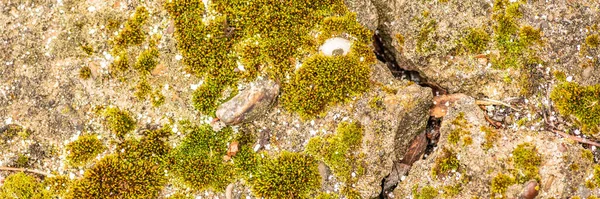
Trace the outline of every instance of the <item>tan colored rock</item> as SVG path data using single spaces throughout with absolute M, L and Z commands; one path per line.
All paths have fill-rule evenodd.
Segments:
M 256 116 L 263 114 L 268 110 L 276 96 L 279 94 L 279 85 L 272 80 L 264 79 L 259 79 L 249 84 L 251 88 L 238 92 L 240 93 L 230 100 L 220 105 L 216 112 L 216 116 L 227 125 L 233 125 L 252 120 Z

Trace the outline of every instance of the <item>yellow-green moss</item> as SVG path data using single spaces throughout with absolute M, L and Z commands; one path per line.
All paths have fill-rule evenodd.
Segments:
M 157 107 L 161 106 L 164 102 L 165 100 L 165 96 L 162 94 L 160 90 L 156 90 L 152 93 L 151 98 L 151 103 L 153 107 Z
M 91 69 L 87 66 L 82 67 L 79 71 L 79 78 L 84 79 L 82 80 L 86 80 L 90 78 L 92 74 L 91 71 Z
M 116 58 L 113 62 L 109 67 L 110 72 L 114 75 L 121 74 L 125 72 L 129 69 L 130 65 L 129 64 L 129 57 L 127 53 L 127 51 L 123 50 L 117 53 Z
M 491 195 L 494 196 L 497 194 L 503 195 L 505 193 L 509 186 L 513 185 L 516 182 L 514 178 L 508 175 L 507 175 L 500 173 L 497 175 L 492 179 L 490 189 L 491 187 Z
M 462 184 L 458 183 L 460 184 L 444 186 L 442 189 L 443 189 L 443 192 L 442 197 L 445 198 L 451 198 L 456 196 L 461 193 L 462 189 Z
M 382 97 L 378 96 L 374 96 L 376 97 L 371 98 L 368 103 L 369 107 L 373 110 L 380 111 L 378 110 L 383 110 L 385 108 L 383 104 L 383 100 Z
M 219 132 L 215 132 L 209 125 L 197 126 L 192 125 L 184 121 L 182 130 L 186 135 L 179 146 L 174 149 L 169 158 L 170 164 L 170 169 L 175 177 L 186 185 L 194 190 L 203 190 L 212 189 L 218 191 L 223 191 L 227 185 L 233 181 L 235 176 L 235 169 L 233 163 L 229 162 L 224 162 L 223 158 L 227 153 L 227 142 L 232 139 L 232 128 L 227 128 L 223 129 Z
M 15 161 L 14 166 L 20 168 L 28 168 L 30 163 L 30 157 L 28 155 L 21 153 L 19 153 Z
M 134 45 L 140 45 L 144 41 L 146 36 L 144 30 L 143 32 L 143 27 L 147 20 L 149 15 L 148 11 L 145 7 L 141 6 L 136 8 L 135 15 L 126 22 L 124 28 L 120 32 L 113 40 L 114 46 L 115 44 L 115 49 L 123 49 L 129 46 Z
M 266 161 L 258 167 L 257 171 L 249 181 L 251 188 L 253 194 L 258 197 L 271 198 L 310 198 L 311 194 L 316 192 L 320 187 L 320 180 L 321 178 L 318 171 L 318 164 L 316 160 L 310 156 L 299 153 L 288 152 L 284 151 L 278 157 Z
M 458 170 L 460 166 L 460 163 L 457 157 L 455 152 L 451 149 L 444 147 L 439 152 L 439 153 L 435 160 L 434 166 L 432 168 L 432 176 L 436 177 L 440 176 L 444 176 L 448 174 L 449 172 Z
M 449 143 L 453 144 L 457 144 L 463 137 L 463 141 L 465 141 L 464 138 L 468 137 L 470 137 L 470 132 L 469 128 L 471 128 L 471 126 L 465 118 L 464 112 L 460 112 L 457 116 L 451 123 L 453 128 L 448 135 L 447 139 Z M 468 138 L 467 138 L 466 142 L 462 142 L 466 145 L 470 145 L 469 140 Z M 472 137 L 471 140 L 471 144 L 472 142 Z
M 573 115 L 581 125 L 583 133 L 588 134 L 595 134 L 599 132 L 600 118 L 600 95 L 600 86 L 599 84 L 587 86 L 581 86 L 573 82 L 562 82 L 553 89 L 550 96 L 559 113 L 565 116 Z
M 90 45 L 81 45 L 81 49 L 88 55 L 92 55 L 94 52 L 94 50 L 92 46 Z
M 66 197 L 66 192 L 71 182 L 71 180 L 66 176 L 60 175 L 58 176 L 46 177 L 43 182 L 43 186 L 47 188 L 50 193 L 53 197 L 64 198 Z
M 595 161 L 594 160 L 594 153 L 593 155 L 592 151 L 585 149 L 581 149 L 581 157 L 591 162 Z
M 532 179 L 539 181 L 541 180 L 539 174 L 539 166 L 541 165 L 542 159 L 536 148 L 533 144 L 529 143 L 519 144 L 512 152 L 512 159 L 514 163 L 515 169 L 517 170 L 515 173 L 517 183 L 524 183 Z
M 470 28 L 467 33 L 465 37 L 461 40 L 462 45 L 465 46 L 469 53 L 480 53 L 487 49 L 488 44 L 490 40 L 490 36 L 489 35 L 484 29 L 480 28 Z
M 569 165 L 569 170 L 572 171 L 578 171 L 579 169 L 579 165 L 577 163 L 573 163 Z
M 586 45 L 590 48 L 598 48 L 596 47 L 600 46 L 600 36 L 597 34 L 590 34 L 592 35 L 588 35 L 585 40 Z
M 115 107 L 111 107 L 106 109 L 103 114 L 105 121 L 105 126 L 113 133 L 118 137 L 122 138 L 128 133 L 134 130 L 136 123 L 134 119 L 130 115 L 128 111 L 121 110 Z
M 318 44 L 326 38 L 347 33 L 358 40 L 353 42 L 358 46 L 356 59 L 363 57 L 366 64 L 376 59 L 368 46 L 371 34 L 367 29 L 360 26 L 355 20 L 356 15 L 346 10 L 342 0 L 295 1 L 287 2 L 273 0 L 213 1 L 210 6 L 210 12 L 218 13 L 216 17 L 210 20 L 204 20 L 205 8 L 201 0 L 184 1 L 180 0 L 166 2 L 165 7 L 175 23 L 175 37 L 187 71 L 206 80 L 203 85 L 193 93 L 193 103 L 195 108 L 202 113 L 213 115 L 215 108 L 219 103 L 225 89 L 235 87 L 237 82 L 243 79 L 250 80 L 260 74 L 265 75 L 286 85 L 288 76 L 293 76 L 297 62 L 308 63 L 305 59 L 307 55 L 314 55 Z M 328 96 L 323 96 L 315 101 L 331 101 Z M 245 71 L 233 72 L 242 65 Z M 312 33 L 316 31 L 320 32 L 316 39 Z M 295 111 L 303 108 L 287 108 Z M 355 65 L 354 61 L 346 65 Z M 305 78 L 298 74 L 299 78 L 294 79 Z
M 168 199 L 194 199 L 194 197 L 190 195 L 188 195 L 181 193 L 176 193 L 168 197 Z
M 481 126 L 480 130 L 485 133 L 485 141 L 483 144 L 483 148 L 484 150 L 488 150 L 494 146 L 494 144 L 500 137 L 499 133 L 494 129 L 491 128 L 487 126 Z
M 414 199 L 432 199 L 437 197 L 439 193 L 438 192 L 434 187 L 430 186 L 424 186 L 419 192 L 418 189 L 418 185 L 415 185 L 413 188 L 412 192 L 413 196 Z
M 435 42 L 431 42 L 431 37 L 434 37 L 435 33 L 437 26 L 437 22 L 434 20 L 429 20 L 423 24 L 416 38 L 416 52 L 424 54 L 426 54 L 436 49 L 437 46 Z
M 134 66 L 135 69 L 142 74 L 148 74 L 155 68 L 158 63 L 158 59 L 159 53 L 156 42 L 151 41 L 149 47 L 145 50 L 140 53 Z
M 335 135 L 329 137 L 323 138 L 319 136 L 311 138 L 306 148 L 307 153 L 314 156 L 319 160 L 323 161 L 328 167 L 330 167 L 334 175 L 343 182 L 347 184 L 351 184 L 356 181 L 356 178 L 353 179 L 352 174 L 354 172 L 356 176 L 361 175 L 360 170 L 362 170 L 357 150 L 359 150 L 362 143 L 363 129 L 360 124 L 356 122 L 352 123 L 343 122 L 338 125 Z
M 152 90 L 152 88 L 145 77 L 142 77 L 139 81 L 135 88 L 135 90 L 134 95 L 135 95 L 137 99 L 142 100 L 142 101 L 147 99 L 147 97 L 151 94 Z
M 289 84 L 283 87 L 283 93 L 280 100 L 283 106 L 288 110 L 297 112 L 304 118 L 311 118 L 323 112 L 328 105 L 348 101 L 352 97 L 366 91 L 369 87 L 368 82 L 370 70 L 369 66 L 362 62 L 358 56 L 339 56 L 331 57 L 323 55 L 316 55 L 306 59 L 302 66 L 297 72 Z
M 93 159 L 99 154 L 103 152 L 106 148 L 96 135 L 85 135 L 79 137 L 73 142 L 69 143 L 66 147 L 68 154 L 66 158 L 68 162 L 71 166 L 75 166 L 77 167 L 86 165 L 89 161 Z
M 160 129 L 151 131 L 147 130 L 142 133 L 144 136 L 139 140 L 129 139 L 122 142 L 117 145 L 117 153 L 108 155 L 103 158 L 91 168 L 85 171 L 83 178 L 74 181 L 69 188 L 67 199 L 90 198 L 157 198 L 167 181 L 165 172 L 166 155 L 170 152 L 170 148 L 165 139 L 171 134 L 169 126 Z
M 37 179 L 33 177 L 22 172 L 21 172 L 10 175 L 6 178 L 2 186 L 0 186 L 0 198 L 7 199 L 49 199 L 51 198 L 50 194 L 42 185 Z
M 339 195 L 338 195 L 334 193 L 326 193 L 322 192 L 315 198 L 318 199 L 338 199 L 340 198 Z

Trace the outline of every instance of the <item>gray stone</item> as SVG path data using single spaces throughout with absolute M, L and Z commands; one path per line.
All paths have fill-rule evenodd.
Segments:
M 232 125 L 239 124 L 243 122 L 247 122 L 260 115 L 266 113 L 271 106 L 275 98 L 279 92 L 279 85 L 274 81 L 267 79 L 260 79 L 250 83 L 250 88 L 242 91 L 230 100 L 220 105 L 216 112 L 216 116 L 223 122 L 228 125 Z
M 379 20 L 377 11 L 373 3 L 369 0 L 345 0 L 345 3 L 350 10 L 351 11 L 357 13 L 357 19 L 360 24 L 364 26 L 373 31 L 377 29 Z

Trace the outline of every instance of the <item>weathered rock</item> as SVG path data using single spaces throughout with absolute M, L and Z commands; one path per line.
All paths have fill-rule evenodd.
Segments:
M 279 92 L 279 85 L 275 82 L 268 79 L 260 79 L 250 84 L 250 88 L 242 91 L 230 100 L 220 105 L 216 112 L 216 115 L 220 120 L 229 125 L 233 125 L 252 120 L 253 118 L 266 112 L 272 104 L 273 101 Z
M 371 81 L 378 82 L 369 91 L 347 103 L 340 103 L 328 109 L 327 114 L 310 120 L 302 120 L 297 115 L 291 114 L 277 107 L 270 111 L 267 116 L 253 122 L 251 127 L 261 132 L 270 132 L 270 149 L 264 148 L 269 153 L 276 153 L 280 151 L 303 151 L 309 140 L 316 136 L 326 136 L 334 134 L 338 123 L 352 121 L 360 123 L 364 132 L 361 147 L 352 153 L 360 154 L 356 160 L 364 169 L 364 173 L 355 172 L 355 177 L 351 177 L 354 183 L 346 185 L 332 172 L 323 180 L 322 191 L 340 193 L 340 189 L 344 187 L 350 187 L 363 198 L 373 198 L 378 196 L 382 191 L 381 181 L 393 171 L 394 163 L 399 163 L 404 157 L 413 138 L 425 130 L 429 115 L 428 111 L 432 104 L 432 92 L 430 88 L 426 88 L 405 80 L 401 81 L 395 79 L 385 64 L 379 63 L 371 66 Z
M 539 184 L 538 197 L 545 198 L 553 197 L 558 198 L 568 198 L 572 196 L 578 196 L 585 197 L 589 196 L 589 190 L 585 186 L 585 180 L 593 171 L 593 161 L 582 157 L 582 146 L 569 140 L 557 138 L 553 133 L 542 131 L 534 132 L 516 129 L 494 129 L 490 127 L 484 118 L 483 113 L 472 98 L 468 97 L 459 100 L 452 104 L 442 123 L 440 130 L 441 134 L 437 149 L 424 160 L 418 161 L 412 165 L 410 172 L 404 181 L 399 183 L 393 194 L 397 198 L 407 198 L 412 195 L 415 186 L 419 192 L 424 186 L 430 186 L 440 192 L 439 196 L 445 195 L 455 198 L 471 198 L 475 196 L 482 198 L 491 198 L 491 180 L 501 173 L 514 177 L 520 173 L 516 168 L 513 152 L 517 146 L 528 143 L 537 151 L 541 160 L 539 167 Z M 444 151 L 451 151 L 458 162 L 458 168 L 454 168 L 436 176 L 433 175 L 434 167 L 447 157 Z M 524 187 L 530 187 L 529 179 L 521 183 L 517 182 L 507 187 L 504 195 L 508 198 L 517 198 L 521 196 Z M 460 191 L 454 195 L 444 189 L 452 186 L 459 187 Z M 450 140 L 449 135 L 458 131 L 458 139 Z M 497 136 L 489 136 L 484 132 L 489 130 L 496 132 Z M 572 169 L 574 164 L 578 169 Z M 527 193 L 528 196 L 536 193 Z
M 345 0 L 345 3 L 350 10 L 351 11 L 357 13 L 357 19 L 360 24 L 364 26 L 373 31 L 377 30 L 378 24 L 378 14 L 376 9 L 373 3 L 369 0 Z

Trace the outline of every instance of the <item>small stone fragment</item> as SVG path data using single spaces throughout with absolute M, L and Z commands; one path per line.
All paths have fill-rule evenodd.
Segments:
M 527 182 L 526 184 L 520 197 L 520 198 L 525 199 L 531 199 L 535 198 L 538 194 L 539 192 L 539 188 L 538 183 L 534 180 Z
M 251 88 L 242 91 L 230 100 L 219 106 L 216 112 L 216 116 L 227 125 L 233 125 L 249 121 L 253 118 L 267 111 L 270 107 L 274 99 L 279 94 L 279 86 L 276 82 L 266 79 L 262 80 L 258 80 L 251 83 L 250 82 Z

